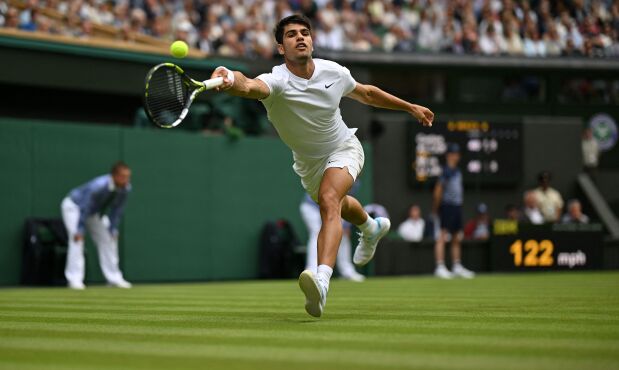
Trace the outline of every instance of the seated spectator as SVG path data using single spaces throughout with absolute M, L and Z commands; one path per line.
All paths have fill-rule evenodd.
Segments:
M 530 57 L 545 57 L 547 53 L 546 48 L 546 44 L 541 40 L 540 35 L 536 28 L 531 28 L 525 32 L 525 37 L 523 45 L 523 51 L 525 56 Z
M 486 55 L 498 55 L 504 52 L 507 48 L 506 42 L 503 36 L 495 31 L 494 25 L 490 24 L 482 34 L 479 41 L 479 46 L 482 53 Z
M 523 49 L 523 42 L 518 32 L 516 32 L 511 24 L 503 26 L 504 32 L 505 45 L 506 49 L 505 52 L 509 55 L 515 55 L 519 56 L 523 54 L 524 50 Z
M 522 221 L 526 223 L 530 223 L 536 225 L 540 225 L 544 223 L 544 217 L 538 207 L 537 199 L 533 191 L 526 191 L 524 195 L 524 206 L 522 212 Z
M 568 202 L 568 210 L 566 214 L 562 217 L 562 223 L 567 224 L 589 224 L 589 217 L 582 212 L 582 207 L 580 201 L 576 199 L 573 199 Z
M 423 239 L 425 226 L 425 222 L 421 215 L 421 208 L 415 204 L 410 207 L 409 212 L 409 216 L 398 228 L 398 233 L 404 240 L 414 242 L 420 241 Z
M 540 210 L 543 216 L 545 222 L 556 222 L 560 220 L 561 215 L 564 204 L 563 199 L 558 191 L 550 186 L 551 178 L 551 174 L 547 171 L 543 171 L 538 176 L 539 187 L 534 190 L 534 193 Z
M 438 21 L 435 13 L 431 11 L 422 10 L 421 15 L 421 21 L 419 27 L 417 43 L 419 50 L 424 51 L 439 51 L 440 43 L 442 36 L 442 28 Z
M 544 36 L 545 48 L 548 56 L 560 56 L 562 52 L 562 44 L 558 33 L 555 25 L 552 22 L 549 26 L 548 31 Z
M 191 48 L 198 47 L 208 53 L 231 56 L 272 58 L 277 52 L 269 31 L 278 20 L 299 11 L 313 20 L 316 47 L 334 50 L 412 52 L 417 49 L 424 52 L 449 52 L 454 54 L 523 55 L 534 57 L 553 56 L 585 56 L 601 58 L 619 57 L 619 3 L 615 0 L 598 0 L 570 2 L 494 0 L 456 1 L 345 1 L 323 0 L 267 1 L 175 1 L 151 0 L 127 1 L 100 0 L 76 1 L 47 0 L 22 0 L 20 10 L 10 6 L 13 2 L 0 2 L 0 27 L 88 37 L 88 32 L 81 31 L 83 21 L 96 25 L 114 26 L 119 32 L 111 38 L 129 41 L 139 40 L 139 35 L 146 35 L 171 41 L 178 28 L 189 29 L 185 37 Z M 63 17 L 62 21 L 52 17 L 59 24 L 49 25 L 39 19 L 48 9 Z
M 520 211 L 516 205 L 512 204 L 509 204 L 505 206 L 505 219 L 513 221 L 521 221 L 521 216 Z
M 464 237 L 468 239 L 483 240 L 487 240 L 490 236 L 490 219 L 488 213 L 487 205 L 484 203 L 480 203 L 477 207 L 477 215 L 473 219 L 466 223 L 464 230 Z

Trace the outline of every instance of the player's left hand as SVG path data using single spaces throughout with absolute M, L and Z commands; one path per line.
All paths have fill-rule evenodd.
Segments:
M 429 109 L 425 107 L 418 105 L 413 104 L 411 108 L 411 114 L 422 124 L 427 127 L 431 127 L 433 122 L 434 117 L 434 113 Z

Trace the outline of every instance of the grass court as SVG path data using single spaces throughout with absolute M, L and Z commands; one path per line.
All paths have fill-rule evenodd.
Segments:
M 360 284 L 333 279 L 325 313 L 321 319 L 313 319 L 303 311 L 304 298 L 294 280 L 152 285 L 138 285 L 130 291 L 91 285 L 87 290 L 12 288 L 0 289 L 0 369 L 288 369 L 450 369 L 588 369 L 619 369 L 619 272 L 573 273 L 553 273 L 482 275 L 473 280 L 442 281 L 431 277 L 374 278 Z

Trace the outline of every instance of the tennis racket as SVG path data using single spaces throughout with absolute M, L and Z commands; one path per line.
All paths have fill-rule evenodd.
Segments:
M 152 68 L 148 73 L 146 77 L 145 93 L 144 98 L 144 108 L 150 120 L 158 126 L 164 128 L 171 128 L 180 124 L 188 114 L 189 108 L 198 94 L 210 89 L 220 86 L 223 82 L 223 77 L 218 77 L 200 82 L 192 79 L 177 65 L 170 63 L 162 63 Z

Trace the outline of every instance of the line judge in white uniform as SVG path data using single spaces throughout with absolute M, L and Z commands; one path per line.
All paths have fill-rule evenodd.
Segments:
M 101 270 L 109 285 L 121 288 L 131 288 L 131 284 L 125 280 L 119 267 L 118 244 L 118 228 L 128 195 L 131 189 L 130 180 L 131 172 L 129 167 L 123 162 L 116 162 L 113 167 L 110 174 L 100 176 L 70 191 L 69 195 L 62 200 L 61 209 L 63 219 L 69 238 L 65 275 L 70 289 L 85 289 L 84 281 L 85 273 L 84 240 L 86 229 L 89 232 L 97 247 Z
M 354 263 L 358 266 L 366 265 L 373 257 L 378 241 L 389 231 L 390 221 L 385 218 L 372 219 L 355 198 L 347 194 L 364 166 L 364 155 L 362 147 L 355 135 L 355 129 L 349 129 L 343 121 L 340 113 L 339 104 L 342 97 L 347 97 L 372 106 L 408 112 L 425 126 L 431 126 L 434 114 L 427 108 L 404 101 L 374 86 L 357 83 L 346 68 L 332 61 L 312 58 L 313 45 L 310 20 L 301 15 L 291 15 L 279 21 L 274 31 L 278 51 L 286 63 L 274 67 L 271 73 L 265 73 L 254 79 L 248 78 L 238 71 L 231 71 L 224 67 L 217 67 L 211 77 L 224 77 L 224 83 L 217 90 L 224 90 L 233 95 L 261 100 L 267 111 L 269 119 L 286 145 L 292 150 L 294 161 L 293 169 L 300 177 L 304 189 L 319 205 L 322 224 L 318 239 L 318 263 L 317 274 L 307 269 L 299 276 L 299 285 L 306 298 L 305 308 L 307 313 L 315 317 L 321 317 L 326 301 L 329 285 L 342 235 L 342 218 L 355 225 L 361 230 L 362 236 L 353 256 Z

